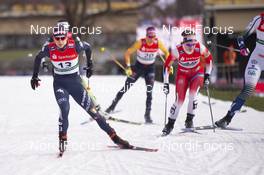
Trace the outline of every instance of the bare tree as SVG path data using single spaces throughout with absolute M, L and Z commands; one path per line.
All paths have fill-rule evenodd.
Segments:
M 156 17 L 161 17 L 171 16 L 175 17 L 180 18 L 184 16 L 189 16 L 198 15 L 202 14 L 204 9 L 203 10 L 204 4 L 204 0 L 173 0 L 175 1 L 171 0 L 169 1 L 164 0 L 164 2 L 166 1 L 165 6 L 162 6 L 158 3 L 153 4 L 151 7 L 152 9 L 150 10 L 155 11 Z M 150 16 L 152 15 L 147 10 L 146 14 Z
M 176 3 L 176 16 L 178 17 L 182 17 L 188 15 L 198 15 L 202 13 L 203 12 L 204 0 L 177 0 Z
M 120 14 L 126 12 L 130 12 L 137 11 L 144 8 L 149 6 L 158 1 L 159 0 L 153 0 L 139 1 L 138 5 L 134 7 L 130 7 L 123 9 L 117 9 L 119 10 L 112 9 L 111 1 L 109 0 L 103 0 L 103 1 L 106 5 L 105 9 L 95 12 L 90 12 L 92 13 L 87 12 L 88 6 L 91 1 L 89 0 L 80 0 L 76 1 L 72 0 L 61 0 L 61 2 L 64 7 L 65 18 L 67 19 L 72 26 L 83 26 L 91 24 L 96 17 L 98 17 L 111 14 Z

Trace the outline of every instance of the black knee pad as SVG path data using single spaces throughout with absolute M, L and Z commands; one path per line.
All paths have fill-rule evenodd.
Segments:
M 173 115 L 174 115 L 177 107 L 174 103 L 170 110 L 170 114 Z
M 193 102 L 193 110 L 197 108 L 198 102 L 199 101 L 195 100 Z
M 146 84 L 152 84 L 153 86 L 155 79 L 155 74 L 153 73 L 146 75 L 145 80 L 146 80 Z

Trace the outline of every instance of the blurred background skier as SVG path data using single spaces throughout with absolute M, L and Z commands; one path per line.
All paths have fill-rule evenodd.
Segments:
M 261 73 L 264 69 L 264 12 L 259 15 L 255 16 L 254 18 L 249 24 L 246 29 L 246 31 L 244 35 L 240 37 L 237 38 L 237 42 L 240 50 L 240 54 L 245 57 L 249 55 L 249 50 L 246 46 L 244 41 L 253 33 L 255 32 L 256 34 L 256 45 L 249 59 L 244 75 L 244 85 L 242 90 L 240 93 L 233 102 L 225 117 L 215 122 L 216 126 L 225 128 L 231 121 L 237 111 L 240 111 L 241 107 L 243 106 L 245 102 L 248 98 L 250 96 L 253 94 L 257 83 L 260 77 Z
M 160 50 L 164 53 L 165 57 L 166 57 L 170 54 L 162 42 L 156 37 L 156 32 L 155 28 L 151 26 L 146 29 L 146 37 L 136 41 L 125 53 L 125 62 L 127 67 L 126 70 L 127 78 L 125 84 L 122 88 L 117 94 L 112 103 L 106 110 L 106 112 L 111 113 L 115 108 L 117 104 L 122 97 L 137 80 L 140 76 L 144 77 L 147 89 L 146 95 L 147 95 L 146 103 L 146 107 L 144 117 L 146 123 L 152 123 L 151 114 L 150 116 L 151 111 L 152 99 L 152 90 L 154 85 L 155 77 L 155 64 L 156 58 Z M 135 52 L 137 52 L 135 65 L 131 66 L 131 55 Z
M 193 128 L 193 119 L 195 115 L 195 111 L 197 107 L 197 97 L 200 88 L 203 84 L 207 86 L 209 85 L 209 79 L 212 68 L 212 55 L 205 46 L 197 41 L 196 38 L 195 32 L 191 30 L 186 30 L 182 32 L 183 42 L 174 48 L 172 48 L 172 54 L 166 60 L 164 67 L 164 93 L 167 94 L 169 93 L 169 73 L 168 73 L 170 65 L 175 61 L 177 61 L 178 66 L 175 83 L 176 85 L 176 99 L 170 110 L 170 113 L 168 118 L 168 122 L 162 131 L 163 135 L 167 135 L 173 130 L 174 124 L 179 113 L 181 107 L 185 99 L 186 93 L 189 87 L 189 100 L 187 112 L 187 116 L 185 122 L 185 128 Z

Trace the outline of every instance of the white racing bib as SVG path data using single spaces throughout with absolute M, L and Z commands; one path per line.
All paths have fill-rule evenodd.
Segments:
M 62 51 L 58 50 L 54 42 L 49 44 L 50 59 L 54 68 L 54 71 L 55 73 L 60 75 L 71 74 L 78 72 L 79 72 L 79 63 L 78 54 L 75 49 L 75 44 L 73 40 L 69 40 L 65 50 Z
M 61 75 L 66 74 L 70 74 L 75 73 L 79 71 L 79 65 L 78 56 L 76 59 L 63 61 L 55 61 L 51 60 L 52 64 L 54 68 L 54 72 L 57 74 Z
M 147 65 L 152 64 L 154 63 L 159 50 L 158 42 L 157 38 L 152 45 L 148 45 L 146 41 L 146 39 L 141 39 L 141 48 L 137 50 L 137 59 L 140 63 L 145 64 Z

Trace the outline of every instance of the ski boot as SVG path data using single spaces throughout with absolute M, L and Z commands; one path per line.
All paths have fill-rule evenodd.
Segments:
M 104 111 L 107 113 L 109 113 L 113 112 L 116 106 L 118 101 L 114 100 L 113 100 L 112 104 Z
M 113 133 L 110 137 L 114 143 L 118 145 L 120 147 L 124 149 L 128 149 L 132 148 L 132 144 L 131 146 L 128 141 L 124 140 L 121 138 L 115 133 Z
M 219 120 L 215 122 L 215 125 L 218 127 L 222 128 L 226 128 L 228 126 L 232 119 L 232 117 L 229 113 L 229 111 L 226 116 Z
M 148 124 L 152 124 L 153 122 L 153 121 L 150 116 L 150 110 L 146 110 L 144 117 L 145 119 L 145 123 Z
M 192 129 L 194 127 L 193 124 L 193 119 L 194 115 L 192 114 L 187 113 L 187 117 L 185 121 L 185 128 L 188 129 Z
M 165 126 L 163 130 L 162 131 L 162 136 L 166 136 L 170 134 L 174 127 L 175 120 L 170 118 L 168 118 L 169 121 L 168 122 Z
M 60 132 L 59 135 L 59 149 L 60 153 L 59 156 L 63 156 L 62 155 L 66 149 L 67 141 L 67 134 L 62 132 Z
M 100 111 L 101 110 L 101 106 L 99 104 L 95 106 L 96 111 Z

